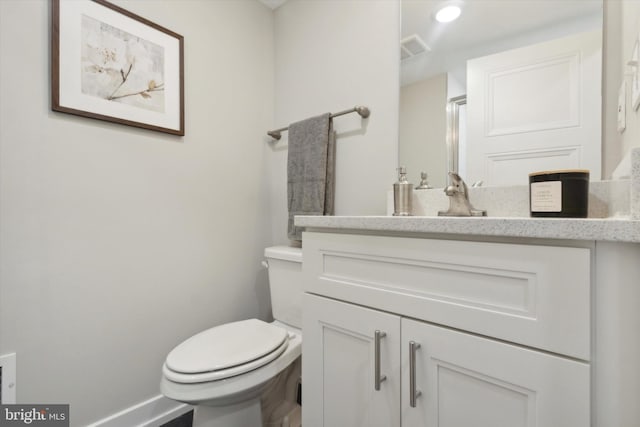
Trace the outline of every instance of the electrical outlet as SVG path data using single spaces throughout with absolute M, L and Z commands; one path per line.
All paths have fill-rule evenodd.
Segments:
M 12 353 L 0 356 L 0 404 L 16 404 L 16 353 Z

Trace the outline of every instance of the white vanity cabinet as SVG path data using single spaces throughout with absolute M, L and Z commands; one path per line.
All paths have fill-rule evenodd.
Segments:
M 592 248 L 461 241 L 425 238 L 306 232 L 304 236 L 303 365 L 304 400 L 303 426 L 362 426 L 497 427 L 579 427 L 591 425 L 591 333 L 591 310 L 590 287 Z M 382 380 L 376 388 L 376 376 Z
M 303 373 L 304 383 L 303 426 L 346 426 L 388 427 L 399 425 L 401 384 L 400 361 L 400 316 L 311 295 L 305 294 L 303 302 L 303 318 L 304 350 Z M 380 388 L 375 390 L 375 330 L 385 332 L 385 336 L 379 338 Z
M 403 318 L 401 330 L 402 341 L 401 354 L 402 368 L 401 426 L 477 427 L 590 426 L 589 364 L 425 323 Z M 412 406 L 410 397 L 412 390 L 417 396 Z M 411 356 L 412 351 L 415 356 L 414 362 Z

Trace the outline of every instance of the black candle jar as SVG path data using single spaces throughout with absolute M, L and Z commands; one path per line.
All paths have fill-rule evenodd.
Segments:
M 588 214 L 589 180 L 589 170 L 556 170 L 537 172 L 529 174 L 530 204 L 531 217 L 555 217 L 586 218 Z

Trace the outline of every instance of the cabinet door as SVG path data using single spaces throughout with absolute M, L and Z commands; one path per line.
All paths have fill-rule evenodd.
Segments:
M 402 426 L 453 427 L 581 427 L 590 426 L 590 369 L 589 364 L 453 330 L 402 318 Z M 410 340 L 420 345 L 415 351 L 415 388 L 422 393 L 417 397 L 415 407 L 410 407 Z
M 303 426 L 308 427 L 320 426 L 333 427 L 376 427 L 400 426 L 400 317 L 350 304 L 306 294 L 303 298 L 303 375 L 304 381 Z M 376 357 L 380 365 L 379 373 L 387 378 L 380 383 L 379 390 L 375 390 L 375 378 Z M 376 329 L 385 334 L 379 341 L 379 357 L 376 356 L 375 335 Z

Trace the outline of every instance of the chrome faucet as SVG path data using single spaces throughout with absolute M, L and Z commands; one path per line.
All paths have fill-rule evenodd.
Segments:
M 448 172 L 451 179 L 451 184 L 446 187 L 443 191 L 449 196 L 450 206 L 448 211 L 439 211 L 438 216 L 487 216 L 486 210 L 479 210 L 474 208 L 469 201 L 468 187 L 462 178 L 456 172 Z

